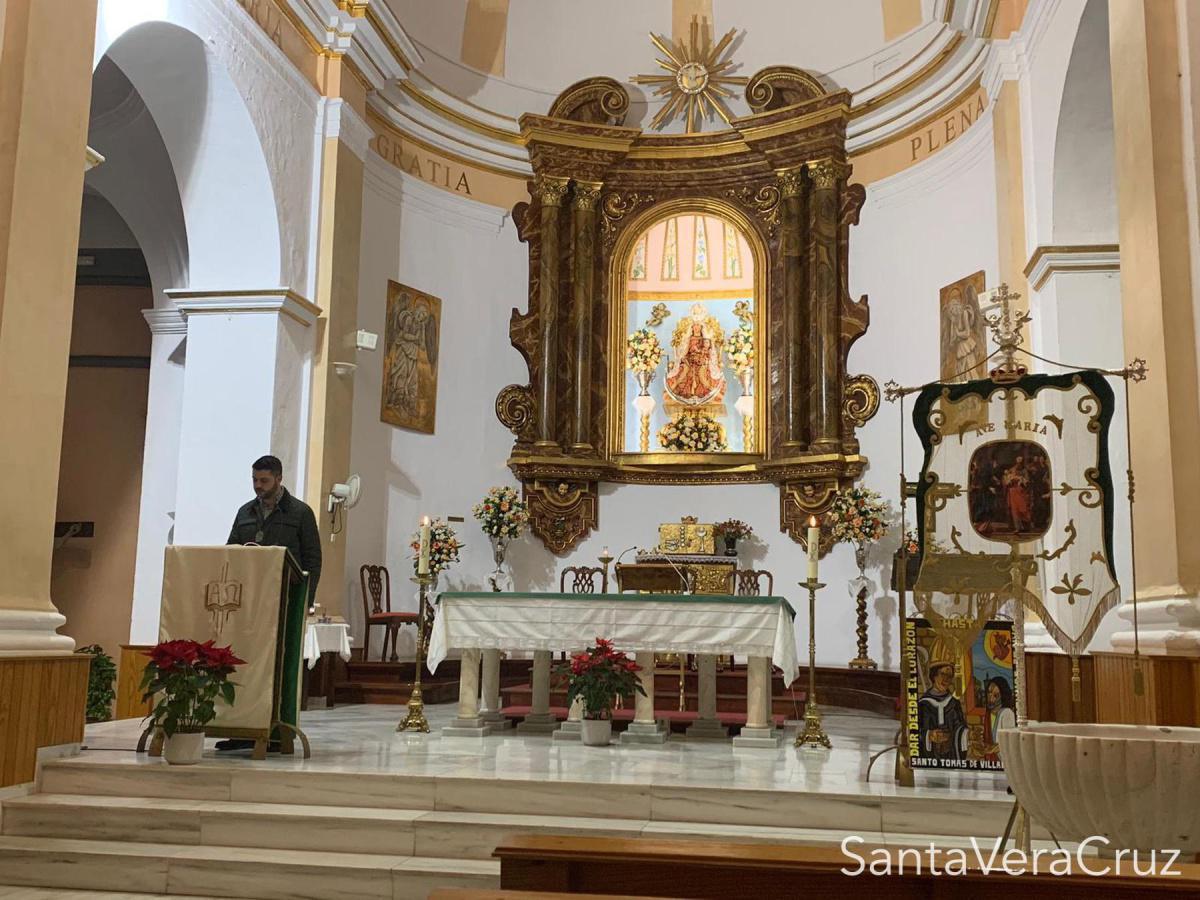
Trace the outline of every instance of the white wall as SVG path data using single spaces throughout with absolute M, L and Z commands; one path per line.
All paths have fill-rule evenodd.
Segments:
M 389 277 L 438 296 L 443 302 L 436 434 L 429 436 L 394 428 L 379 421 L 382 352 L 359 353 L 351 467 L 364 477 L 365 498 L 350 515 L 347 581 L 352 598 L 361 598 L 357 568 L 364 562 L 386 562 L 394 578 L 393 608 L 413 609 L 408 541 L 421 513 L 467 517 L 459 532 L 468 544 L 461 564 L 443 576 L 442 588 L 480 587 L 492 564 L 488 544 L 469 512 L 490 484 L 516 484 L 504 464 L 513 440 L 494 415 L 494 398 L 504 384 L 525 381 L 525 366 L 507 338 L 510 310 L 527 307 L 527 251 L 506 216 L 417 183 L 371 156 L 367 166 L 360 278 L 359 327 L 383 333 L 386 283 Z M 872 295 L 872 326 L 851 355 L 850 370 L 914 385 L 938 377 L 938 288 L 983 267 L 994 281 L 997 244 L 990 120 L 984 121 L 929 165 L 873 187 L 852 241 L 851 293 Z M 743 548 L 743 564 L 773 571 L 777 589 L 798 608 L 796 627 L 802 648 L 807 640 L 807 605 L 796 584 L 804 575 L 803 549 L 778 530 L 779 492 L 774 485 L 724 485 L 709 487 L 603 485 L 599 528 L 567 558 L 555 558 L 532 536 L 514 544 L 509 553 L 520 588 L 555 589 L 562 566 L 595 560 L 602 547 L 654 546 L 658 524 L 691 514 L 709 522 L 732 516 L 749 522 L 763 543 Z M 818 600 L 818 657 L 821 664 L 843 665 L 855 655 L 853 606 L 845 587 L 855 572 L 851 549 L 842 547 L 823 562 L 822 578 L 830 584 Z M 887 405 L 862 433 L 863 450 L 872 460 L 865 482 L 893 498 L 898 484 L 897 409 Z M 871 652 L 879 662 L 896 669 L 895 600 L 882 592 L 872 601 Z M 919 469 L 920 453 L 909 433 L 909 478 Z M 350 604 L 350 619 L 361 636 L 361 599 Z M 880 564 L 873 560 L 870 574 L 884 581 Z

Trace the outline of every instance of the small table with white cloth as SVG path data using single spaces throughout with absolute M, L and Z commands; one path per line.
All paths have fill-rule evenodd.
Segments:
M 785 598 L 729 595 L 446 592 L 440 595 L 429 644 L 428 668 L 433 672 L 452 650 L 462 654 L 457 720 L 443 731 L 450 736 L 483 735 L 504 722 L 500 713 L 499 666 L 501 652 L 533 651 L 532 710 L 517 730 L 524 732 L 554 732 L 560 725 L 549 710 L 550 663 L 554 651 L 581 651 L 601 636 L 618 649 L 635 654 L 646 696 L 635 695 L 635 720 L 621 739 L 625 742 L 661 743 L 667 736 L 654 717 L 654 653 L 697 654 L 699 674 L 698 720 L 688 731 L 689 737 L 725 736 L 716 716 L 716 660 L 719 655 L 740 655 L 748 657 L 746 723 L 734 745 L 752 747 L 777 745 L 771 718 L 771 664 L 782 670 L 785 684 L 791 684 L 799 674 L 793 623 L 795 613 Z M 575 703 L 564 726 L 578 725 L 582 710 Z M 480 667 L 482 671 L 482 708 L 480 702 Z
M 315 667 L 318 660 L 325 656 L 322 673 L 322 685 L 327 707 L 331 709 L 334 705 L 334 664 L 332 658 L 335 654 L 347 663 L 351 658 L 351 639 L 349 635 L 350 624 L 343 622 L 328 622 L 310 621 L 305 627 L 302 656 L 306 664 L 302 702 L 302 709 L 307 709 L 309 690 L 309 671 Z

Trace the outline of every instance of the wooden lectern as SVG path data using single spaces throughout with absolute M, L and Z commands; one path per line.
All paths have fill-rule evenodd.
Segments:
M 214 547 L 170 547 L 166 548 L 160 619 L 159 641 L 178 639 L 213 640 L 218 646 L 229 645 L 247 664 L 238 668 L 232 678 L 237 687 L 233 706 L 218 705 L 218 716 L 204 728 L 207 736 L 255 740 L 253 759 L 265 759 L 269 740 L 279 740 L 283 754 L 294 753 L 294 736 L 301 739 L 304 759 L 311 756 L 308 740 L 299 727 L 303 632 L 308 606 L 309 578 L 289 551 L 284 547 L 222 546 Z M 150 729 L 139 740 L 138 750 L 143 751 Z M 160 742 L 156 737 L 151 753 L 155 755 Z

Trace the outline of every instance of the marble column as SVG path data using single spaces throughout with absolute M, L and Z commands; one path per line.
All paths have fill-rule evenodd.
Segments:
M 803 171 L 801 167 L 777 171 L 782 199 L 782 247 L 784 272 L 785 358 L 784 396 L 787 414 L 783 450 L 785 454 L 803 449 L 807 401 L 807 391 L 802 389 L 804 362 L 802 351 L 805 340 L 805 311 L 808 305 L 803 294 L 803 232 L 801 195 L 803 188 Z
M 0 468 L 7 487 L 0 496 L 0 519 L 5 523 L 0 548 L 0 656 L 69 655 L 76 645 L 70 637 L 55 633 L 65 622 L 50 597 L 51 569 L 75 285 L 81 203 L 87 148 L 96 0 L 9 0 L 0 16 L 0 224 L 0 422 L 5 434 L 0 443 Z M 20 690 L 4 697 L 8 723 L 50 717 L 52 709 L 24 710 Z M 65 706 L 76 698 L 64 696 L 53 698 Z
M 187 321 L 187 360 L 184 377 L 174 544 L 220 544 L 227 538 L 234 511 L 252 496 L 250 464 L 267 452 L 282 459 L 285 486 L 297 496 L 304 496 L 308 427 L 306 398 L 314 343 L 313 326 L 322 310 L 287 288 L 165 291 Z M 339 580 L 342 572 L 326 568 L 325 578 Z
M 689 739 L 724 739 L 728 737 L 728 729 L 721 725 L 717 717 L 717 700 L 716 655 L 700 654 L 697 658 L 698 680 L 698 717 L 685 733 Z
M 645 743 L 660 744 L 666 741 L 669 732 L 655 720 L 654 699 L 654 680 L 655 660 L 653 651 L 641 651 L 636 654 L 635 661 L 640 670 L 638 674 L 639 681 L 645 694 L 635 694 L 635 717 L 633 722 L 621 735 L 621 743 Z
M 535 192 L 540 204 L 540 224 L 541 234 L 539 274 L 538 320 L 540 329 L 538 359 L 539 375 L 538 394 L 538 438 L 534 445 L 535 451 L 542 454 L 555 454 L 562 451 L 556 433 L 556 402 L 558 389 L 556 375 L 559 353 L 557 320 L 560 283 L 559 260 L 559 228 L 560 208 L 568 188 L 569 180 L 563 177 L 540 176 L 535 183 Z
M 497 649 L 484 649 L 482 653 L 482 696 L 480 716 L 493 732 L 511 728 L 513 723 L 501 713 L 500 676 L 501 651 Z
M 1125 361 L 1141 356 L 1148 363 L 1149 378 L 1131 388 L 1131 429 L 1135 442 L 1131 463 L 1137 478 L 1133 526 L 1137 535 L 1138 647 L 1142 653 L 1200 656 L 1200 542 L 1195 538 L 1194 513 L 1200 506 L 1200 478 L 1196 477 L 1196 449 L 1200 442 L 1200 378 L 1198 374 L 1195 308 L 1200 272 L 1194 270 L 1194 226 L 1189 221 L 1189 204 L 1195 202 L 1196 184 L 1187 160 L 1196 158 L 1200 136 L 1194 104 L 1181 92 L 1200 50 L 1195 4 L 1129 0 L 1108 4 L 1120 258 L 1120 275 Z M 1132 604 L 1127 601 L 1118 611 L 1124 627 L 1112 636 L 1113 649 L 1129 654 L 1135 647 Z
M 574 251 L 572 316 L 575 329 L 574 341 L 575 357 L 575 407 L 573 421 L 573 440 L 570 449 L 573 453 L 588 454 L 593 448 L 590 440 L 591 360 L 594 276 L 594 244 L 596 228 L 596 210 L 602 182 L 576 181 L 572 206 L 573 216 L 572 222 Z
M 773 726 L 771 712 L 771 666 L 769 658 L 752 656 L 748 658 L 747 673 L 747 696 L 746 723 L 738 736 L 734 738 L 733 743 L 736 748 L 774 748 L 779 745 L 780 739 Z
M 532 673 L 532 692 L 531 711 L 517 727 L 518 733 L 533 733 L 540 734 L 551 733 L 557 729 L 559 723 L 549 709 L 550 684 L 551 650 L 536 650 L 534 654 Z
M 809 204 L 808 282 L 809 334 L 807 383 L 810 414 L 812 426 L 809 449 L 820 452 L 840 452 L 841 418 L 840 328 L 837 250 L 839 205 L 838 201 L 839 185 L 849 172 L 848 166 L 827 157 L 807 164 L 811 185 Z
M 442 735 L 448 737 L 482 737 L 488 735 L 491 730 L 480 714 L 479 700 L 481 651 L 476 648 L 461 650 L 459 694 L 457 716 L 453 723 L 442 729 Z

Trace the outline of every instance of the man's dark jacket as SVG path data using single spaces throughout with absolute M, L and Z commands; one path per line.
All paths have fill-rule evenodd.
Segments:
M 274 512 L 265 519 L 262 539 L 256 541 L 259 525 L 257 513 L 258 499 L 252 500 L 238 510 L 227 543 L 241 545 L 254 542 L 265 546 L 284 546 L 294 555 L 304 570 L 310 573 L 310 602 L 315 596 L 321 570 L 322 558 L 321 541 L 315 516 L 311 508 L 284 489 Z

